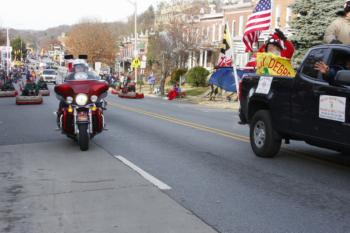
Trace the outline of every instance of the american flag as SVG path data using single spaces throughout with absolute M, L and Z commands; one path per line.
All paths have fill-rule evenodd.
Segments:
M 243 38 L 243 41 L 246 46 L 246 51 L 249 52 L 253 52 L 253 44 L 257 42 L 259 38 L 261 31 L 267 30 L 270 28 L 271 22 L 271 0 L 260 0 L 257 5 L 252 14 L 248 18 Z

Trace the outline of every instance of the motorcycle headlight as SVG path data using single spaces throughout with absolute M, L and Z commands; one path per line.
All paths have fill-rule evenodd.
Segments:
M 88 96 L 85 94 L 79 94 L 77 95 L 75 100 L 78 105 L 83 106 L 87 104 L 88 100 Z
M 98 99 L 99 98 L 95 95 L 92 95 L 91 98 L 90 98 L 93 103 L 96 103 Z
M 68 104 L 72 104 L 73 102 L 73 98 L 70 96 L 69 95 L 66 99 L 66 103 Z

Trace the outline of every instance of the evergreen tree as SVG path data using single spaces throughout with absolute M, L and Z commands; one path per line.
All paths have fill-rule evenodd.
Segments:
M 11 41 L 12 51 L 12 56 L 15 60 L 19 60 L 20 61 L 22 57 L 24 59 L 26 56 L 27 52 L 26 48 L 26 44 L 19 36 Z
M 293 36 L 292 40 L 296 48 L 296 52 L 295 56 L 296 60 L 300 60 L 310 47 L 324 43 L 323 40 L 324 34 L 326 29 L 330 24 L 337 16 L 337 13 L 341 11 L 345 0 L 296 0 L 292 6 L 293 12 L 296 16 L 292 22 L 292 27 L 295 31 L 295 35 Z

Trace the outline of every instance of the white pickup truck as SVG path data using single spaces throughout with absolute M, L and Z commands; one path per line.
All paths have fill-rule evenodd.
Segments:
M 41 76 L 45 82 L 52 83 L 56 84 L 57 80 L 57 76 L 58 74 L 56 70 L 52 69 L 46 69 L 42 72 Z

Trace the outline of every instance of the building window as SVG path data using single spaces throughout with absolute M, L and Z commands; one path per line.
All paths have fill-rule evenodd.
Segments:
M 200 35 L 199 34 L 199 28 L 196 28 L 195 39 L 196 43 L 197 43 L 201 42 L 199 40 Z
M 213 25 L 212 37 L 212 41 L 214 42 L 216 38 L 216 24 Z
M 235 37 L 236 35 L 235 29 L 236 25 L 236 21 L 234 20 L 232 20 L 232 28 L 231 29 L 232 37 Z
M 277 5 L 275 11 L 275 27 L 280 27 L 281 20 L 280 19 L 281 14 L 280 5 Z
M 212 30 L 211 27 L 208 27 L 207 30 L 207 41 L 209 42 L 210 41 L 210 37 L 211 31 Z
M 292 21 L 292 10 L 289 6 L 287 9 L 286 16 L 286 27 L 290 27 L 291 19 Z
M 240 16 L 239 19 L 239 36 L 242 36 L 243 35 L 244 23 L 244 16 Z

